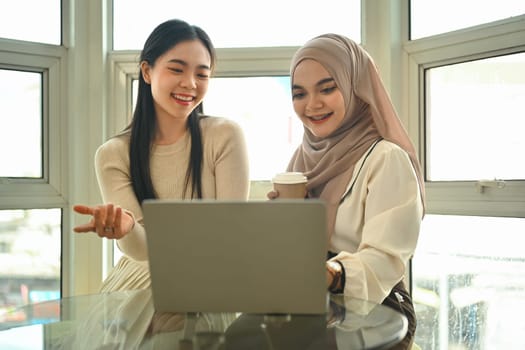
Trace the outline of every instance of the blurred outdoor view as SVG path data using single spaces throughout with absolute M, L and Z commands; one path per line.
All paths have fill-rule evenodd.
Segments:
M 5 319 L 7 310 L 24 304 L 60 298 L 61 254 L 61 209 L 32 209 L 30 210 L 0 210 L 0 322 L 8 321 L 12 323 L 23 322 L 27 315 L 23 314 L 10 314 L 11 319 Z M 34 319 L 38 319 L 38 315 L 33 315 Z
M 447 349 L 456 350 L 525 349 L 525 338 L 517 335 L 525 334 L 525 321 L 521 312 L 515 311 L 525 309 L 525 218 L 505 218 L 461 216 L 427 215 L 424 219 L 416 252 L 412 265 L 413 297 L 415 303 L 417 319 L 416 342 L 423 349 L 443 350 Z

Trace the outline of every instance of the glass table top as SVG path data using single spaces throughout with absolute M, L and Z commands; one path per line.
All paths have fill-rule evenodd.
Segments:
M 359 300 L 346 298 L 341 295 L 328 295 L 327 313 L 320 315 L 296 314 L 253 314 L 231 313 L 159 313 L 154 310 L 150 289 L 68 297 L 19 307 L 0 315 L 0 349 L 193 349 L 276 349 L 387 349 L 401 340 L 407 332 L 407 318 L 391 308 Z

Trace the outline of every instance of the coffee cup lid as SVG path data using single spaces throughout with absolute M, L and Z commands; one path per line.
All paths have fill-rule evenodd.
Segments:
M 303 173 L 299 172 L 283 172 L 285 173 L 280 173 L 276 174 L 272 180 L 273 183 L 290 184 L 302 183 L 307 182 L 307 178 Z

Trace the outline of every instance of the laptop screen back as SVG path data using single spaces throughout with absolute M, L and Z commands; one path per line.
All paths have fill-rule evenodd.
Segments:
M 206 201 L 147 200 L 143 202 L 144 222 L 146 228 L 154 307 L 157 311 L 176 312 L 227 312 L 320 314 L 326 311 L 327 296 L 325 264 L 326 254 L 326 216 L 324 204 L 316 200 L 232 201 Z

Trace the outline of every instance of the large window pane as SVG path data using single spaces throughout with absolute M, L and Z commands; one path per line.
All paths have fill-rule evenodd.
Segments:
M 204 101 L 204 110 L 206 114 L 225 117 L 237 121 L 244 131 L 248 148 L 250 163 L 250 174 L 251 180 L 270 180 L 276 172 L 284 171 L 293 152 L 302 139 L 303 130 L 301 122 L 296 116 L 292 106 L 289 77 L 285 76 L 282 77 L 253 77 L 231 78 L 213 78 Z
M 43 176 L 42 169 L 42 75 L 38 73 L 0 69 L 0 126 L 0 150 L 0 177 L 14 177 L 39 178 Z
M 59 45 L 61 44 L 61 0 L 18 0 L 16 1 L 2 1 L 0 15 L 0 37 L 4 38 L 13 39 Z
M 525 14 L 525 1 L 521 0 L 501 0 L 497 1 L 491 0 L 442 0 L 438 1 L 418 0 L 410 0 L 410 19 L 411 39 L 415 39 L 443 33 L 490 22 L 524 14 Z
M 416 342 L 423 349 L 467 349 L 471 350 L 496 349 L 525 349 L 525 339 L 519 335 L 525 330 L 525 321 L 521 312 L 515 312 L 525 310 L 525 260 L 523 247 L 525 228 L 525 219 L 464 216 L 427 215 L 424 220 L 414 260 L 412 275 L 414 285 L 413 290 L 418 326 L 416 333 Z
M 521 53 L 429 69 L 426 71 L 427 177 L 430 181 L 440 181 L 494 179 L 525 179 L 525 162 L 521 161 L 525 147 L 525 139 L 522 134 L 525 129 L 525 74 L 519 74 L 525 71 L 525 53 Z
M 141 49 L 148 35 L 155 26 L 167 19 L 179 18 L 203 28 L 210 36 L 216 47 L 298 46 L 313 36 L 328 32 L 335 32 L 348 35 L 359 42 L 361 37 L 360 31 L 361 23 L 360 0 L 324 0 L 322 5 L 296 0 L 239 1 L 235 0 L 204 0 L 199 2 L 198 8 L 167 0 L 148 0 L 146 13 L 144 2 L 139 0 L 113 0 L 114 8 L 114 50 Z
M 59 298 L 60 294 L 61 250 L 61 209 L 32 209 L 30 210 L 0 210 L 0 322 L 2 322 L 3 310 L 31 302 L 36 302 Z M 26 315 L 18 315 L 22 321 Z

